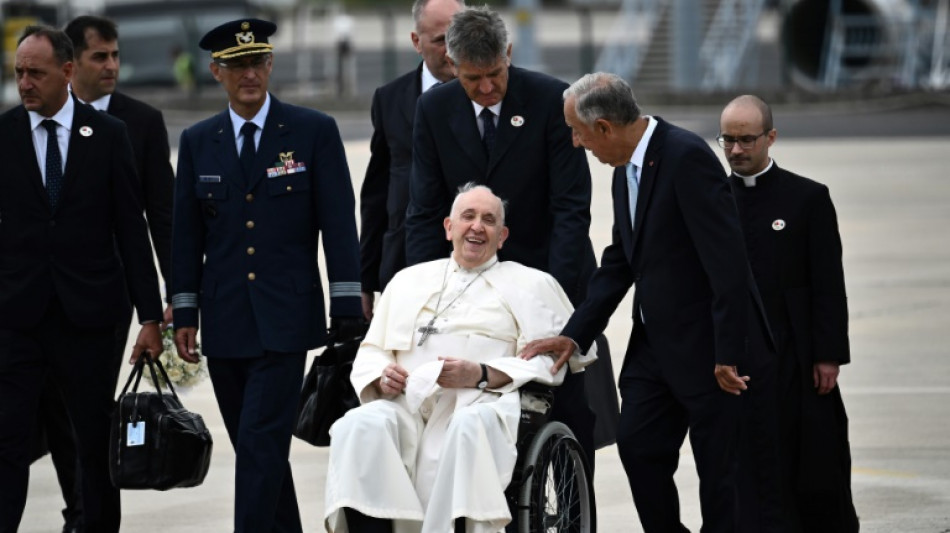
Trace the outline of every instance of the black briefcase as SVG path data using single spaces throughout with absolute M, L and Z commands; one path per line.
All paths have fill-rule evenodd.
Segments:
M 145 354 L 137 362 L 116 402 L 113 414 L 109 454 L 111 482 L 119 489 L 145 489 L 166 490 L 179 487 L 193 487 L 202 483 L 208 471 L 213 445 L 211 435 L 200 415 L 190 412 L 183 407 L 160 361 L 152 359 Z M 160 387 L 156 392 L 137 392 L 146 363 L 149 368 L 153 383 L 160 383 L 155 372 L 156 364 L 170 391 L 163 393 Z M 128 390 L 134 379 L 134 386 Z

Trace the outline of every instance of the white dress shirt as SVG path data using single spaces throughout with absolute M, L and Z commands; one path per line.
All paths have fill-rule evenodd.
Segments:
M 51 117 L 45 117 L 34 111 L 28 111 L 31 125 L 32 137 L 36 155 L 44 186 L 46 182 L 46 170 L 47 132 L 46 128 L 41 126 L 42 122 L 48 118 L 54 120 L 57 124 L 57 136 L 63 168 L 63 174 L 65 174 L 70 134 L 72 126 L 74 113 L 74 102 L 70 95 L 60 110 Z
M 255 150 L 259 147 L 263 129 L 269 110 L 271 99 L 268 91 L 266 94 L 265 101 L 258 113 L 249 121 L 239 115 L 229 106 L 229 113 L 235 137 L 237 152 L 240 155 L 243 145 L 243 137 L 241 130 L 246 121 L 254 123 L 257 127 L 254 134 Z

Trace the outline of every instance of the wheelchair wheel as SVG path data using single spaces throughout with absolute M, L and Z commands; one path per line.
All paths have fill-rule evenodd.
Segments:
M 552 422 L 544 426 L 533 439 L 526 453 L 524 465 L 525 479 L 518 497 L 518 533 L 590 533 L 596 531 L 593 495 L 583 451 L 570 429 L 562 423 Z

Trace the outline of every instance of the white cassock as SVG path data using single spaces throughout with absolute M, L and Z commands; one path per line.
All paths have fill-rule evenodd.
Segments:
M 519 387 L 530 380 L 553 385 L 562 383 L 565 369 L 552 376 L 553 359 L 544 355 L 525 361 L 515 356 L 529 341 L 558 335 L 573 310 L 565 293 L 552 276 L 514 262 L 498 262 L 494 258 L 474 270 L 463 269 L 452 259 L 437 260 L 400 270 L 387 287 L 374 312 L 374 318 L 354 362 L 351 379 L 363 405 L 350 411 L 333 426 L 325 496 L 326 526 L 331 533 L 348 533 L 342 508 L 350 507 L 370 516 L 394 519 L 395 533 L 451 533 L 456 517 L 469 517 L 467 533 L 496 533 L 512 520 L 504 494 L 515 465 L 520 403 Z M 440 355 L 481 362 L 508 375 L 513 381 L 497 389 L 443 389 L 435 383 L 441 369 Z M 393 399 L 380 398 L 372 383 L 395 361 L 409 372 L 406 392 Z M 568 363 L 572 371 L 579 371 L 597 358 L 592 349 L 585 355 L 575 354 Z M 438 312 L 434 326 L 438 329 L 419 347 L 420 329 Z

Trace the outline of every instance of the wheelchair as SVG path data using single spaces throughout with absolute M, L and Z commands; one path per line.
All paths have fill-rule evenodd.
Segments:
M 548 421 L 550 408 L 553 403 L 553 393 L 550 387 L 532 382 L 521 388 L 521 418 L 519 424 L 517 448 L 518 456 L 511 482 L 505 492 L 513 519 L 506 529 L 506 533 L 596 533 L 596 510 L 590 468 L 580 445 L 570 429 L 562 423 Z

